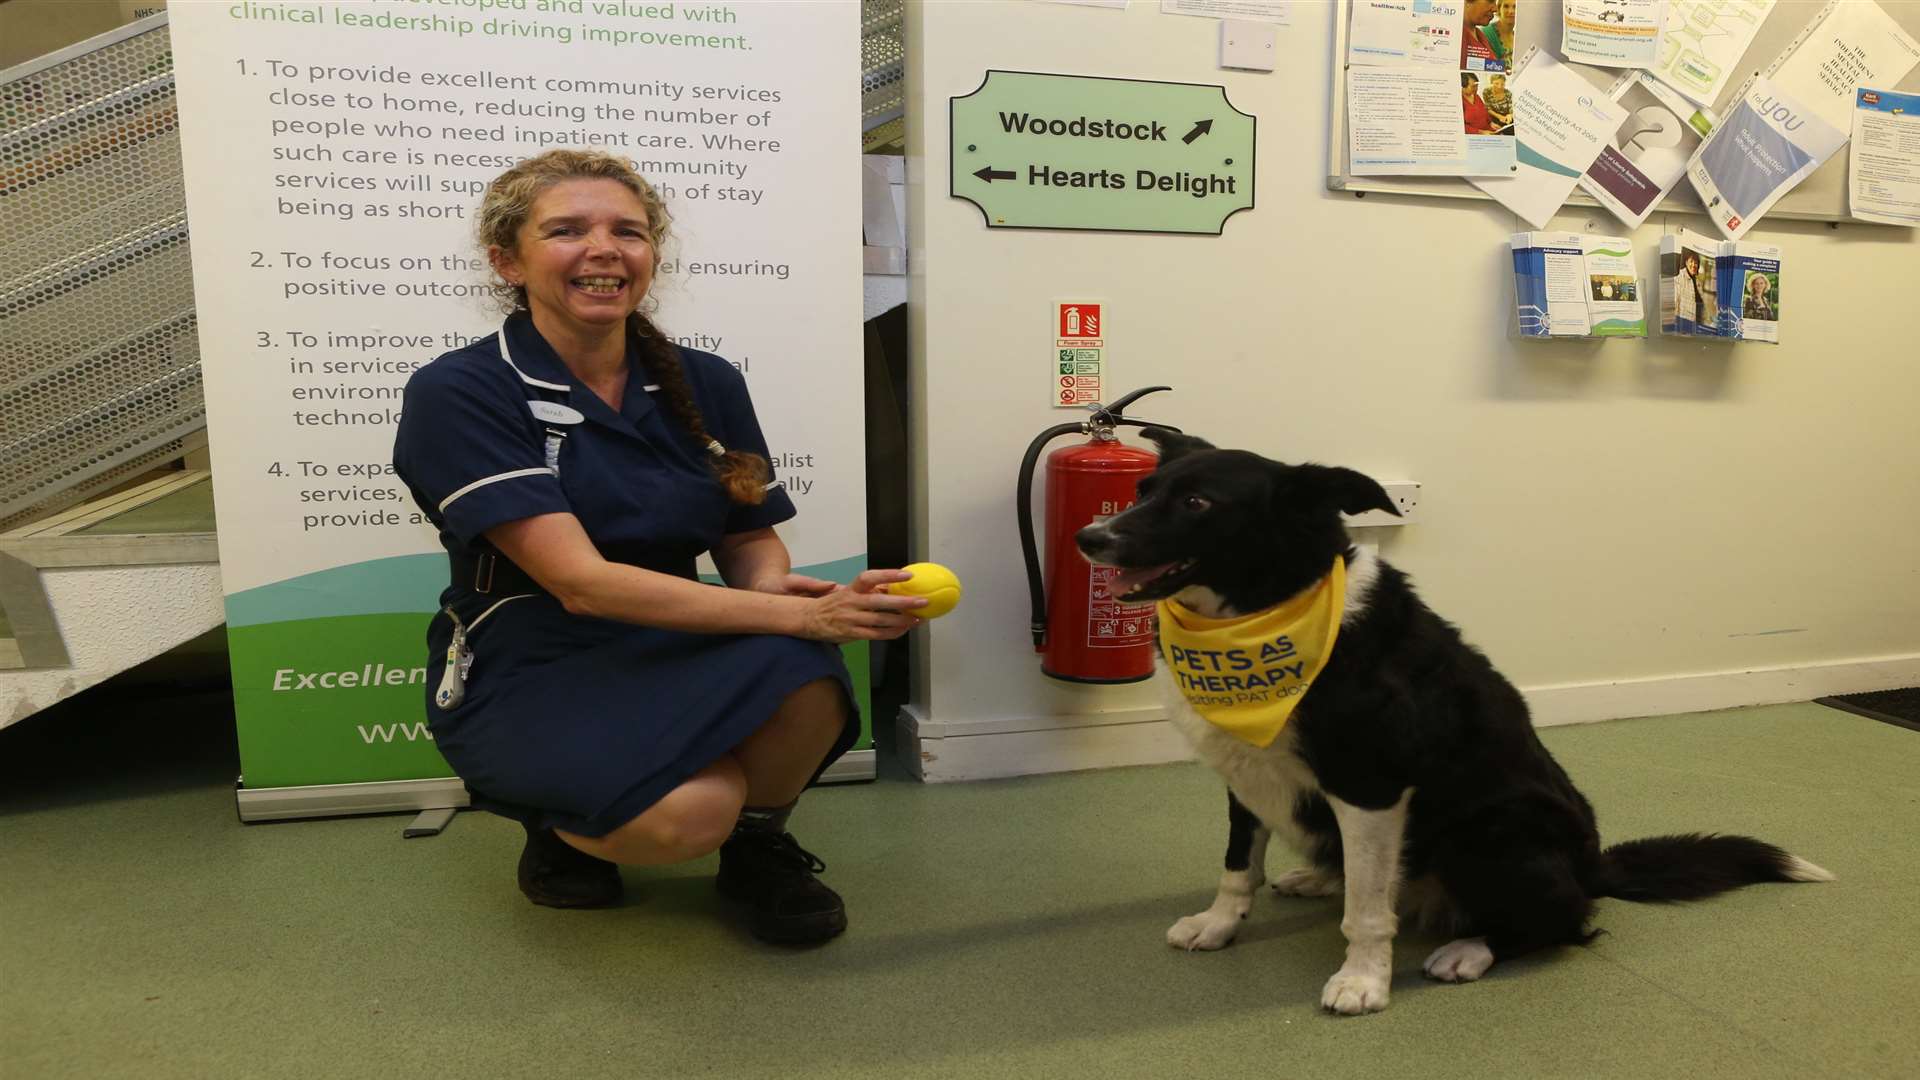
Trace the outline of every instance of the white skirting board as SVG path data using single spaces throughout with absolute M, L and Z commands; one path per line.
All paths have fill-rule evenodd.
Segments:
M 961 781 L 1188 760 L 1192 755 L 1184 739 L 1157 709 L 1077 716 L 1057 716 L 946 722 L 930 720 L 917 706 L 906 705 L 897 719 L 898 746 L 908 768 L 927 782 Z M 1920 685 L 1920 653 L 1814 665 L 1523 688 L 1537 726 L 1542 727 L 1800 701 L 1836 694 L 1859 693 Z
M 464 782 L 455 777 L 414 780 L 327 784 L 274 788 L 248 788 L 236 785 L 236 807 L 239 818 L 246 823 L 462 808 L 471 804 Z M 824 773 L 819 782 L 827 784 L 873 780 L 876 774 L 876 752 L 868 749 L 848 752 Z
M 1920 685 L 1920 653 L 1809 665 L 1639 679 L 1608 683 L 1572 684 L 1526 688 L 1524 692 L 1539 727 L 1633 717 L 1688 713 L 1746 706 L 1804 701 L 1831 695 L 1871 692 Z

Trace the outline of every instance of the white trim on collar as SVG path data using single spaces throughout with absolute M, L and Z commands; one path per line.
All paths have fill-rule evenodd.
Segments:
M 508 343 L 508 331 L 507 322 L 503 322 L 497 337 L 498 350 L 502 359 L 516 374 L 524 382 L 530 385 L 558 391 L 571 392 L 572 386 L 565 384 L 558 384 L 532 378 L 520 370 L 513 361 Z
M 507 325 L 504 321 L 497 336 L 498 350 L 502 359 L 524 383 L 544 388 L 560 391 L 571 391 L 571 385 L 553 383 L 532 378 L 521 371 L 513 361 L 507 341 Z M 647 392 L 657 392 L 662 388 L 657 384 L 646 384 L 641 388 Z

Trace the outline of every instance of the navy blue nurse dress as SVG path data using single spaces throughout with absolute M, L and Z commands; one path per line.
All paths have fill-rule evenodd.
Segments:
M 438 749 L 469 787 L 475 805 L 534 825 L 599 837 L 633 818 L 762 726 L 789 693 L 810 681 L 835 677 L 847 692 L 849 723 L 821 768 L 842 755 L 858 735 L 849 677 L 836 646 L 784 636 L 686 633 L 570 614 L 549 594 L 499 602 L 515 589 L 482 594 L 456 579 L 440 597 L 470 627 L 471 664 L 462 701 L 449 711 L 434 704 L 453 628 L 444 609 L 430 623 L 427 711 Z M 794 516 L 792 501 L 777 487 L 759 507 L 731 504 L 708 464 L 706 453 L 645 388 L 644 367 L 636 355 L 618 413 L 572 376 L 523 311 L 509 318 L 500 332 L 422 366 L 408 381 L 394 454 L 395 468 L 455 559 L 494 550 L 482 534 L 495 525 L 544 513 L 574 513 L 604 558 L 694 580 L 696 559 L 727 535 L 771 526 Z M 681 349 L 682 364 L 709 432 L 729 448 L 768 452 L 742 376 L 717 355 Z

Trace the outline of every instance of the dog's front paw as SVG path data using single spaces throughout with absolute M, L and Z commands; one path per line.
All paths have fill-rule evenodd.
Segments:
M 1340 895 L 1344 892 L 1343 879 L 1338 875 L 1334 875 L 1313 867 L 1290 869 L 1272 882 L 1274 892 L 1281 895 L 1300 897 L 1320 897 Z
M 1344 968 L 1329 979 L 1324 988 L 1322 998 L 1323 1008 L 1344 1015 L 1358 1015 L 1384 1010 L 1389 1002 L 1389 979 L 1387 974 L 1355 971 Z
M 1477 980 L 1491 967 L 1495 959 L 1484 938 L 1463 938 L 1441 946 L 1425 961 L 1424 970 L 1429 977 L 1445 982 L 1464 982 Z
M 1169 945 L 1184 950 L 1217 950 L 1229 944 L 1237 933 L 1240 917 L 1224 912 L 1211 910 L 1178 919 L 1168 930 L 1166 936 Z

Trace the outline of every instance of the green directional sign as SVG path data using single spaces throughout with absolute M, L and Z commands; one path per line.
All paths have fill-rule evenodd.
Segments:
M 1255 118 L 1231 105 L 1223 86 L 996 70 L 989 70 L 978 89 L 950 100 L 951 194 L 976 204 L 989 227 L 1070 229 L 1219 234 L 1229 216 L 1254 206 Z

